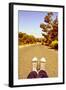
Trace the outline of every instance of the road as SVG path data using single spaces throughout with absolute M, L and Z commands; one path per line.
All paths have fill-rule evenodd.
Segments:
M 47 69 L 45 69 L 48 74 L 49 77 L 57 77 L 58 75 L 58 51 L 54 50 L 55 49 L 50 49 L 49 47 L 42 45 L 38 44 L 36 45 L 32 45 L 23 47 L 19 47 L 18 50 L 18 78 L 21 79 L 27 78 L 27 77 L 29 73 L 32 69 L 32 58 L 34 57 L 38 57 L 36 58 L 41 59 L 43 57 L 47 58 L 46 59 L 46 64 L 45 68 Z

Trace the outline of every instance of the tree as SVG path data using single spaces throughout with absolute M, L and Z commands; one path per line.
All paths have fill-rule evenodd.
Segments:
M 54 21 L 52 18 L 53 14 L 53 12 L 48 12 L 44 19 L 44 23 L 45 22 L 48 24 L 42 23 L 41 22 L 40 27 L 42 30 L 43 31 L 42 36 L 44 36 L 45 40 L 45 42 L 44 40 L 45 45 L 51 46 L 49 45 L 55 40 L 59 41 L 58 40 L 58 20 L 57 15 Z M 53 46 L 55 44 L 54 42 Z M 55 43 L 57 44 L 59 43 Z M 59 45 L 55 45 L 57 46 Z

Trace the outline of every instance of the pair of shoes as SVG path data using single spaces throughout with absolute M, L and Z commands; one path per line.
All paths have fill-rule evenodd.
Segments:
M 46 72 L 47 71 L 41 70 L 37 73 L 38 72 L 34 71 L 30 72 L 27 78 L 29 79 L 36 78 L 47 78 L 48 76 Z
M 35 56 L 32 60 L 32 70 L 29 74 L 27 78 L 44 78 L 48 77 L 47 72 L 46 73 L 45 68 L 46 60 L 43 56 L 39 61 Z
M 39 60 L 38 61 L 37 57 L 34 57 L 32 60 L 32 71 L 33 71 L 45 70 L 46 59 L 43 57 Z
M 43 56 L 39 61 L 35 56 L 32 60 L 32 70 L 29 74 L 27 78 L 44 78 L 48 77 L 47 73 L 45 69 L 46 60 Z

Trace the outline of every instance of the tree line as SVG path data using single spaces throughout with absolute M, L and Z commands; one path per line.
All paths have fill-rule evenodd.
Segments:
M 27 33 L 20 32 L 19 31 L 18 36 L 19 45 L 30 44 L 36 44 L 37 42 L 39 43 L 44 39 L 42 38 L 36 38 L 35 36 L 26 34 Z

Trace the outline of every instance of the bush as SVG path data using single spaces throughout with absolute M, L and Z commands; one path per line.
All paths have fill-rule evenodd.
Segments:
M 51 48 L 58 49 L 58 42 L 59 41 L 56 40 L 52 41 L 52 43 L 50 45 Z

